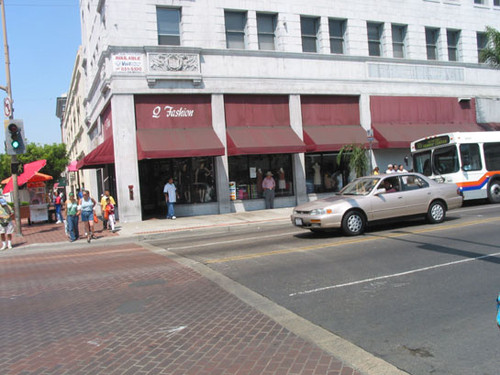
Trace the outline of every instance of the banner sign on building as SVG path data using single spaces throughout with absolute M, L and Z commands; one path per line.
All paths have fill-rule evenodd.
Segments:
M 112 60 L 113 72 L 118 73 L 145 73 L 145 66 L 144 61 L 145 59 L 143 54 L 129 53 L 121 53 L 112 56 Z

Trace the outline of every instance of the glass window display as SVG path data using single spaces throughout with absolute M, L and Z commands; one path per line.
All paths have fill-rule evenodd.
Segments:
M 262 184 L 267 172 L 271 172 L 276 183 L 275 192 L 275 197 L 286 196 L 290 196 L 294 194 L 293 184 L 292 163 L 291 155 L 284 154 L 282 155 L 252 155 L 232 156 L 228 158 L 229 162 L 229 178 L 230 182 L 234 182 L 236 189 L 236 199 L 241 200 L 263 198 L 263 191 Z
M 338 153 L 318 153 L 316 154 L 306 154 L 305 158 L 306 176 L 306 188 L 308 193 L 336 192 L 341 190 L 345 184 L 349 183 L 349 177 L 348 160 L 343 160 L 340 165 L 337 162 L 337 157 Z

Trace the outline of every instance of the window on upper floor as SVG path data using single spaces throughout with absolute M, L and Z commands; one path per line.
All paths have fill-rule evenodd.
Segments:
M 448 60 L 451 61 L 459 61 L 459 46 L 460 36 L 461 32 L 459 30 L 455 30 L 447 29 L 447 33 L 448 55 Z
M 428 60 L 437 60 L 438 58 L 438 47 L 439 33 L 439 29 L 436 28 L 426 27 L 425 30 L 426 41 L 427 57 Z
M 500 6 L 500 0 L 494 0 L 493 3 L 494 6 Z
M 247 20 L 247 12 L 229 11 L 225 11 L 226 44 L 227 48 L 236 49 L 245 49 L 245 32 Z
M 393 57 L 398 58 L 406 58 L 406 43 L 407 25 L 396 25 L 392 24 L 392 35 L 393 53 Z
M 369 56 L 382 56 L 382 48 L 381 41 L 383 29 L 383 24 L 375 22 L 367 22 L 367 30 L 368 42 Z
M 180 45 L 180 30 L 181 10 L 172 8 L 163 8 L 159 7 L 157 10 L 157 18 L 158 40 L 159 45 Z
M 303 52 L 318 52 L 318 44 L 317 46 L 320 21 L 320 17 L 301 17 L 301 28 L 302 44 L 302 48 Z
M 260 50 L 275 50 L 275 34 L 277 22 L 277 14 L 257 13 L 257 22 L 258 42 Z
M 488 41 L 487 34 L 483 32 L 477 32 L 477 37 L 476 35 L 477 40 L 477 44 L 478 60 L 479 63 L 484 63 L 485 59 L 481 56 L 484 49 L 487 48 Z
M 345 54 L 345 34 L 346 30 L 347 20 L 343 19 L 329 19 L 330 48 L 330 52 L 334 54 Z
M 481 4 L 479 5 L 485 4 L 485 0 L 474 0 L 474 4 Z

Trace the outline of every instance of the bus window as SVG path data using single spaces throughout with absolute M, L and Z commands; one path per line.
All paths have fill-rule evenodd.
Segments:
M 429 176 L 432 174 L 430 165 L 431 161 L 431 151 L 425 151 L 427 152 L 422 152 L 414 154 L 413 157 L 413 165 L 414 171 L 423 174 L 427 176 Z
M 479 146 L 478 144 L 460 144 L 460 153 L 462 165 L 462 169 L 465 171 L 476 171 L 482 169 Z
M 433 169 L 436 174 L 443 174 L 454 173 L 459 170 L 458 155 L 456 146 L 450 146 L 434 150 L 433 157 Z
M 487 171 L 495 171 L 500 170 L 500 143 L 484 143 L 483 147 L 484 149 L 484 154 Z

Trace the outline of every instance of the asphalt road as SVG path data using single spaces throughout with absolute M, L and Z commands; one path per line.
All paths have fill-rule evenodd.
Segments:
M 338 233 L 327 235 L 316 235 L 284 224 L 268 225 L 224 234 L 210 235 L 205 232 L 196 237 L 171 239 L 154 243 L 181 255 L 203 263 L 282 306 L 413 375 L 460 375 L 464 374 L 495 375 L 500 367 L 500 333 L 495 323 L 496 297 L 500 289 L 500 205 L 479 205 L 466 207 L 448 213 L 448 218 L 443 224 L 429 225 L 420 220 L 380 225 L 369 229 L 365 235 L 357 237 L 346 237 Z

